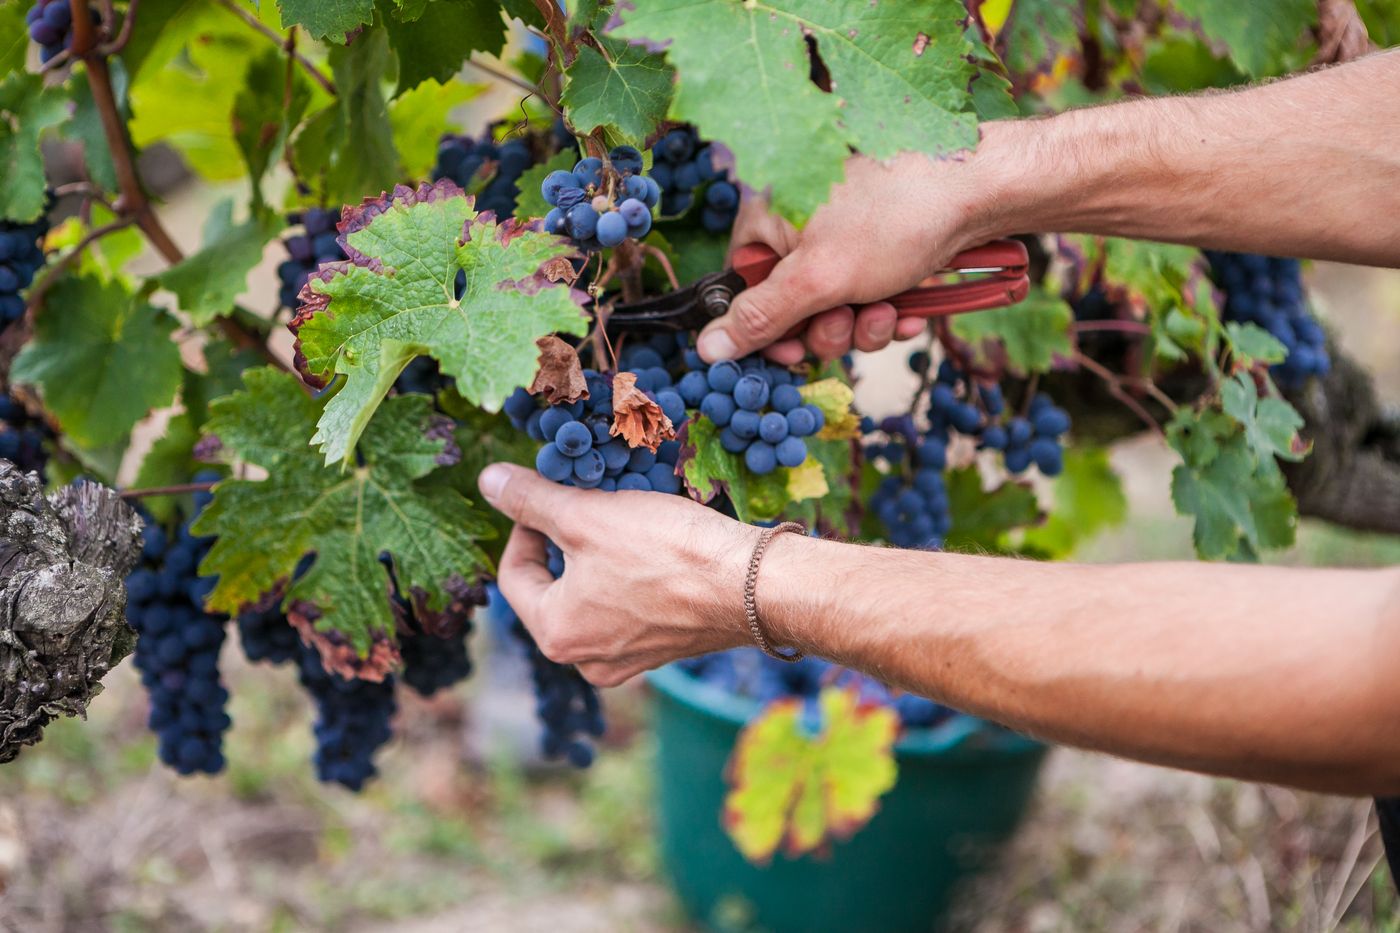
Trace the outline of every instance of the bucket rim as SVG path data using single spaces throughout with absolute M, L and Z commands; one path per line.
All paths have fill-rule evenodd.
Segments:
M 956 752 L 1016 754 L 1040 754 L 1045 748 L 1043 743 L 966 714 L 958 713 L 946 721 L 930 729 L 905 730 L 894 746 L 897 754 L 916 756 L 945 755 Z M 645 673 L 646 681 L 657 691 L 683 706 L 705 716 L 722 720 L 742 729 L 762 708 L 760 701 L 738 695 L 695 678 L 673 663 Z

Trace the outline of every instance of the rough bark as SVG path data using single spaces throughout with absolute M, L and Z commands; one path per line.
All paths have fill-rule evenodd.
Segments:
M 125 620 L 125 578 L 140 554 L 141 519 L 112 489 L 80 481 L 45 497 L 38 477 L 0 459 L 0 764 L 14 759 L 22 747 L 39 741 L 44 726 L 59 715 L 84 716 L 88 701 L 101 690 L 101 677 L 132 650 L 135 637 Z

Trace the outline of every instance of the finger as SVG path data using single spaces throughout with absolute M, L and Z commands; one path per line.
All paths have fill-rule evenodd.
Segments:
M 779 262 L 766 280 L 739 293 L 726 314 L 710 323 L 700 335 L 696 350 L 708 361 L 739 358 L 774 343 L 792 326 L 836 304 L 829 296 L 829 273 L 810 261 L 803 249 L 799 248 Z
M 849 351 L 851 347 L 855 316 L 854 311 L 850 305 L 844 305 L 818 313 L 812 318 L 805 333 L 805 343 L 814 356 L 823 361 L 835 359 Z
M 517 524 L 512 530 L 498 567 L 498 585 L 505 599 L 527 627 L 532 628 L 538 617 L 538 609 L 545 593 L 556 581 L 548 569 L 544 535 Z
M 779 340 L 763 351 L 763 355 L 771 361 L 784 366 L 794 366 L 801 362 L 805 357 L 807 350 L 800 339 Z
M 732 226 L 730 246 L 726 261 L 731 264 L 734 251 L 743 245 L 758 243 L 766 244 L 780 256 L 786 256 L 796 248 L 798 238 L 795 228 L 788 222 L 770 211 L 765 199 L 746 192 L 741 199 L 739 211 Z
M 897 321 L 893 338 L 897 341 L 907 340 L 918 336 L 924 332 L 928 322 L 922 318 L 910 317 L 912 318 L 901 318 Z
M 881 349 L 893 340 L 898 319 L 896 309 L 887 302 L 877 302 L 865 306 L 856 313 L 853 342 L 856 349 L 866 352 L 872 352 Z
M 544 533 L 562 545 L 561 520 L 569 515 L 576 502 L 573 498 L 579 493 L 545 479 L 534 471 L 514 464 L 496 463 L 484 469 L 478 478 L 478 486 L 487 502 L 519 524 Z

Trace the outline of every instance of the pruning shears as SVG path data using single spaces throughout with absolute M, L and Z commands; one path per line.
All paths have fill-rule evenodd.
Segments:
M 913 288 L 884 299 L 894 306 L 900 318 L 931 318 L 1008 306 L 1025 299 L 1029 289 L 1027 248 L 1019 241 L 1000 239 L 958 254 L 937 274 Z M 736 294 L 765 280 L 782 257 L 763 244 L 748 244 L 735 251 L 731 269 L 706 275 L 690 285 L 657 297 L 618 305 L 606 319 L 609 332 L 639 331 L 644 332 L 697 330 L 727 312 Z M 945 280 L 948 275 L 957 275 L 957 281 Z

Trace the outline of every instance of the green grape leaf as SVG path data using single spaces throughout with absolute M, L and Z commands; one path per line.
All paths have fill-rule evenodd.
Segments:
M 397 56 L 399 67 L 395 97 L 430 79 L 442 83 L 448 81 L 460 71 L 467 58 L 476 50 L 499 56 L 504 47 L 506 23 L 502 17 L 500 4 L 491 0 L 428 0 L 411 21 L 388 12 L 383 18 L 390 42 Z
M 252 61 L 248 68 L 244 86 L 233 101 L 233 125 L 235 142 L 246 163 L 253 190 L 255 208 L 263 204 L 261 182 L 269 167 L 280 161 L 293 128 L 298 125 L 312 97 L 310 82 L 299 68 L 288 71 L 285 54 L 275 49 L 268 49 Z M 289 76 L 292 85 L 286 87 Z
M 1077 546 L 1102 531 L 1122 523 L 1126 519 L 1128 506 L 1120 478 L 1111 466 L 1106 450 L 1096 447 L 1072 447 L 1065 450 L 1063 473 L 1054 481 L 1054 505 L 1044 523 L 1027 531 L 1023 540 L 1027 549 L 1033 549 L 1049 559 L 1064 559 L 1070 557 Z
M 1275 396 L 1260 397 L 1253 378 L 1247 373 L 1238 373 L 1221 385 L 1221 399 L 1223 411 L 1243 426 L 1247 443 L 1256 456 L 1262 460 L 1275 457 L 1291 461 L 1303 460 L 1309 449 L 1297 432 L 1304 426 L 1304 419 L 1285 399 Z
M 519 193 L 514 217 L 524 220 L 544 217 L 552 207 L 544 200 L 541 190 L 541 184 L 546 176 L 556 170 L 571 170 L 577 160 L 577 153 L 568 148 L 557 153 L 545 162 L 534 166 L 522 173 L 517 183 Z
M 332 139 L 338 142 L 327 167 L 327 199 L 332 203 L 356 204 L 362 197 L 391 189 L 400 179 L 398 157 L 394 147 L 392 127 L 382 86 L 384 76 L 391 68 L 393 59 L 385 30 L 373 29 L 361 35 L 347 48 L 333 47 L 329 56 L 339 97 Z
M 720 444 L 719 431 L 708 418 L 695 417 L 686 423 L 681 434 L 682 450 L 679 464 L 680 474 L 692 498 L 706 504 L 722 494 L 728 497 L 739 520 L 746 523 L 776 519 L 791 501 L 789 483 L 791 470 L 781 467 L 765 475 L 758 475 L 747 469 L 742 456 L 729 453 Z
M 15 0 L 0 3 L 0 74 L 9 74 L 22 72 L 26 65 L 29 40 L 27 30 L 26 13 L 28 4 Z
M 601 50 L 581 44 L 576 58 L 566 71 L 562 102 L 572 125 L 580 134 L 589 134 L 601 126 L 610 145 L 629 144 L 641 147 L 655 133 L 671 102 L 674 74 L 663 55 L 604 36 L 600 41 Z
M 1074 313 L 1062 298 L 1037 286 L 1022 303 L 1008 307 L 988 310 L 958 316 L 952 319 L 953 334 L 970 344 L 980 360 L 996 359 L 998 348 L 1004 350 L 1007 367 L 1021 375 L 1049 370 L 1055 356 L 1068 357 L 1074 352 L 1068 332 Z
M 140 148 L 161 142 L 176 148 L 196 172 L 209 181 L 234 180 L 246 175 L 247 169 L 235 135 L 234 106 L 243 91 L 250 64 L 267 53 L 267 40 L 217 4 L 184 4 L 171 11 L 169 19 L 161 24 L 138 64 L 134 64 L 129 95 L 133 114 L 129 126 L 133 143 Z M 159 15 L 156 10 L 142 10 L 136 19 L 143 24 Z
M 1002 28 L 999 38 L 1004 45 L 1003 59 L 1014 74 L 1026 76 L 1052 73 L 1060 55 L 1078 55 L 1082 22 L 1082 4 L 1076 0 L 1013 0 L 1007 21 Z
M 390 121 L 404 176 L 410 178 L 426 178 L 436 162 L 440 135 L 449 124 L 448 113 L 481 94 L 488 86 L 484 84 L 470 84 L 454 79 L 442 84 L 430 79 L 397 97 L 390 105 Z
M 1282 73 L 1299 61 L 1301 41 L 1317 22 L 1318 5 L 1316 0 L 1273 0 L 1244 4 L 1231 0 L 1174 0 L 1174 5 L 1181 14 L 1200 23 L 1206 35 L 1223 43 L 1232 62 L 1252 78 Z
M 1007 534 L 1010 530 L 1035 524 L 1041 516 L 1034 493 L 1027 484 L 1007 482 L 992 490 L 984 490 L 979 472 L 974 466 L 948 471 L 945 476 L 952 527 L 945 541 L 945 550 L 974 553 L 1008 553 Z
M 766 864 L 781 847 L 791 858 L 813 852 L 834 840 L 846 840 L 875 817 L 881 797 L 894 786 L 898 772 L 893 747 L 899 733 L 899 718 L 889 706 L 862 701 L 855 687 L 825 687 L 818 697 L 821 724 L 816 734 L 808 734 L 801 700 L 785 699 L 774 702 L 748 724 L 738 738 L 725 772 L 730 788 L 725 800 L 723 818 L 726 831 L 743 857 L 757 864 Z
M 63 432 L 82 447 L 97 448 L 120 440 L 151 410 L 171 403 L 179 386 L 182 371 L 178 346 L 170 339 L 177 323 L 169 314 L 140 300 L 117 281 L 105 282 L 91 276 L 67 276 L 58 279 L 45 297 L 43 312 L 37 316 L 34 337 L 15 361 L 11 375 L 15 381 L 39 385 L 46 408 L 56 417 Z
M 40 141 L 45 132 L 62 124 L 70 117 L 69 101 L 61 87 L 44 87 L 43 77 L 20 72 L 8 74 L 0 84 L 0 175 L 5 181 L 0 187 L 0 217 L 26 223 L 37 219 L 44 211 L 46 204 L 46 183 Z
M 246 289 L 248 273 L 261 262 L 266 244 L 284 228 L 281 219 L 274 214 L 265 214 L 218 232 L 213 238 L 207 238 L 201 249 L 153 278 L 153 282 L 177 295 L 180 309 L 189 315 L 194 324 L 202 326 L 232 311 L 238 295 Z
M 391 197 L 368 202 L 351 212 L 341 226 L 350 261 L 321 268 L 303 292 L 303 305 L 290 326 L 297 335 L 298 366 L 307 380 L 321 385 L 335 372 L 346 376 L 345 384 L 326 407 L 313 439 L 331 464 L 346 457 L 395 378 L 413 357 L 425 353 L 437 359 L 444 374 L 455 378 L 457 391 L 473 403 L 494 411 L 515 387 L 531 384 L 537 367 L 537 338 L 555 332 L 583 335 L 587 322 L 568 287 L 551 284 L 542 270 L 551 261 L 565 262 L 572 249 L 563 239 L 535 232 L 510 219 L 500 224 L 475 213 L 471 201 L 449 180 L 412 189 L 400 185 Z M 465 272 L 465 289 L 460 300 L 453 295 L 458 270 Z
M 82 145 L 85 169 L 92 182 L 105 191 L 116 191 L 118 186 L 115 170 L 99 113 L 92 96 L 91 89 L 85 78 L 75 75 L 67 82 L 66 89 L 73 103 L 73 113 L 70 121 L 63 129 L 64 134 Z M 110 63 L 115 85 L 118 78 L 120 59 L 113 59 Z
M 830 186 L 841 178 L 849 147 L 883 160 L 905 150 L 937 155 L 975 145 L 977 119 L 968 110 L 970 80 L 973 72 L 961 23 L 967 12 L 958 0 L 929 0 L 916 4 L 874 4 L 861 0 L 837 0 L 820 4 L 783 0 L 737 3 L 724 0 L 647 0 L 621 11 L 622 22 L 612 35 L 668 45 L 665 51 L 678 76 L 669 116 L 696 124 L 703 136 L 723 142 L 734 156 L 737 176 L 757 190 L 769 192 L 776 211 L 799 225 L 826 199 Z M 809 39 L 830 74 L 832 93 L 824 93 L 810 79 Z
M 347 34 L 362 26 L 372 24 L 375 0 L 276 0 L 284 26 L 301 26 L 312 38 L 339 44 L 346 42 Z
M 420 592 L 430 609 L 444 609 L 455 581 L 471 581 L 492 567 L 477 542 L 494 534 L 489 523 L 459 491 L 418 481 L 459 455 L 450 439 L 451 420 L 433 413 L 430 400 L 417 394 L 388 400 L 364 432 L 361 463 L 346 470 L 326 469 L 305 440 L 320 417 L 323 401 L 308 396 L 293 376 L 268 368 L 249 370 L 244 376 L 245 390 L 214 401 L 207 430 L 219 439 L 226 456 L 267 470 L 265 481 L 229 480 L 221 483 L 194 527 L 199 534 L 218 536 L 200 571 L 219 578 L 207 601 L 210 610 L 232 613 L 291 576 L 304 554 L 315 553 L 311 567 L 288 587 L 286 600 L 315 621 L 318 630 L 339 632 L 364 656 L 375 638 L 394 634 L 394 617 L 387 595 L 389 571 L 378 558 L 388 552 L 400 590 Z
M 829 377 L 811 380 L 798 389 L 804 402 L 818 408 L 823 414 L 824 424 L 819 436 L 831 440 L 851 440 L 860 437 L 860 417 L 853 410 L 854 392 L 851 386 L 841 378 Z
M 1253 323 L 1241 324 L 1233 321 L 1226 324 L 1225 330 L 1235 364 L 1242 369 L 1251 369 L 1260 365 L 1271 365 L 1283 362 L 1287 356 L 1287 349 L 1284 344 L 1266 330 Z
M 1168 440 L 1184 461 L 1172 471 L 1172 500 L 1178 512 L 1194 518 L 1193 540 L 1198 554 L 1205 559 L 1252 559 L 1263 550 L 1292 545 L 1296 531 L 1296 505 L 1272 456 L 1261 459 L 1252 448 L 1246 429 L 1228 415 L 1214 408 L 1197 411 L 1182 407 L 1168 426 Z

